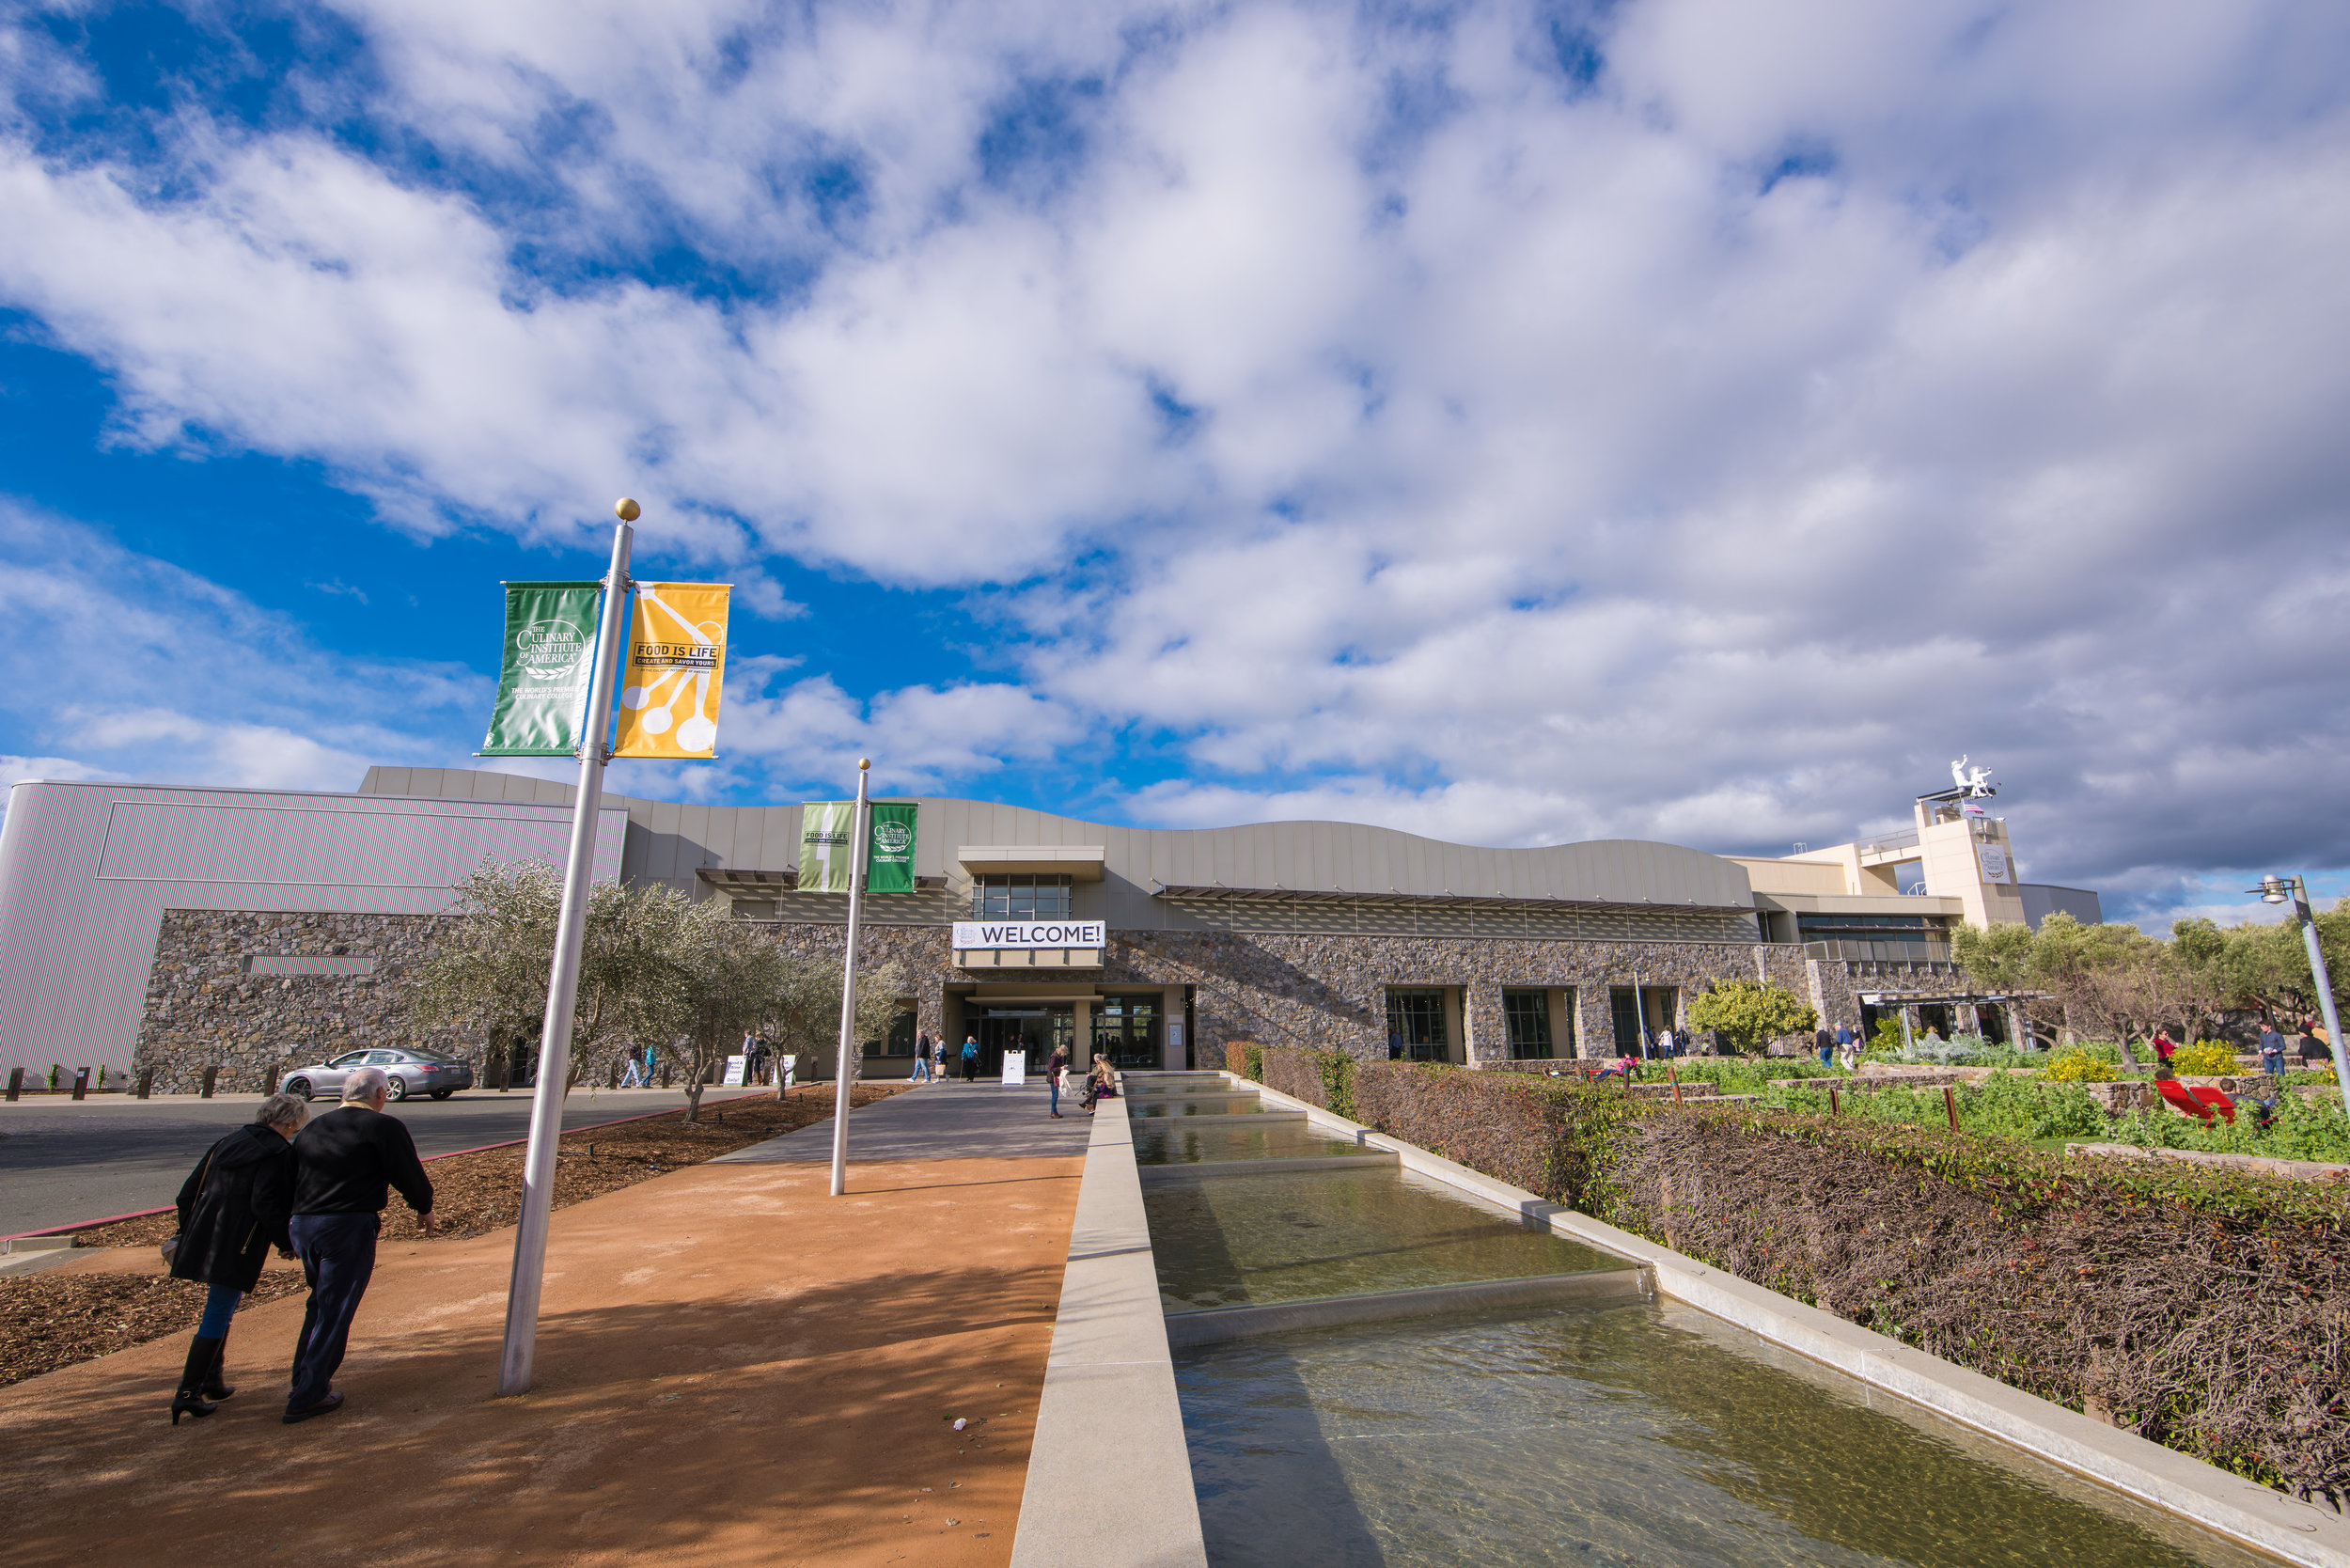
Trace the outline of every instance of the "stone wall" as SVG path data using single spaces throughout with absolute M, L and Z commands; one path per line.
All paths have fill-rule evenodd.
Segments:
M 1798 947 L 1733 943 L 1612 942 L 1114 930 L 1103 971 L 1068 973 L 1071 982 L 1107 988 L 1187 986 L 1192 994 L 1194 1060 L 1216 1062 L 1227 1040 L 1319 1046 L 1374 1059 L 1386 1056 L 1386 987 L 1402 985 L 1460 987 L 1465 1041 L 1459 1054 L 1473 1066 L 1507 1060 L 1503 987 L 1574 987 L 1576 1046 L 1583 1055 L 1614 1055 L 1609 987 L 1635 983 L 1680 989 L 1684 1022 L 1689 998 L 1712 980 L 1766 979 L 1805 997 L 1816 983 Z M 155 1071 L 158 1091 L 193 1090 L 207 1065 L 219 1064 L 223 1087 L 256 1089 L 299 1056 L 375 1044 L 427 1044 L 480 1061 L 481 1044 L 417 1029 L 408 1014 L 415 972 L 451 917 L 169 911 L 164 916 L 133 1072 Z M 866 929 L 861 964 L 899 963 L 909 977 L 920 1029 L 944 1034 L 948 984 L 1005 982 L 1010 976 L 954 970 L 947 927 L 876 925 Z M 260 954 L 365 956 L 376 960 L 368 976 L 253 976 L 247 961 Z M 791 949 L 838 961 L 846 930 L 838 924 L 759 922 Z
M 409 997 L 414 975 L 451 917 L 168 910 L 163 914 L 133 1066 L 133 1080 L 152 1070 L 155 1093 L 196 1092 L 206 1067 L 217 1067 L 219 1091 L 267 1091 L 284 1069 L 349 1048 L 424 1044 L 478 1058 L 479 1051 L 439 1031 L 420 1031 L 410 1019 Z M 374 969 L 367 975 L 258 976 L 247 972 L 252 957 L 285 956 L 371 958 Z

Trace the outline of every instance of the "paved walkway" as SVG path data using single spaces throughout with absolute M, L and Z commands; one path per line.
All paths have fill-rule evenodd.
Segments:
M 351 1402 L 341 1413 L 290 1429 L 277 1421 L 300 1299 L 253 1309 L 231 1337 L 230 1374 L 243 1390 L 212 1419 L 169 1427 L 164 1412 L 185 1342 L 164 1341 L 0 1390 L 0 1469 L 11 1482 L 0 1562 L 349 1563 L 995 1564 L 1009 1559 L 1079 1182 L 1078 1149 L 1058 1154 L 1023 1130 L 1023 1114 L 1082 1142 L 1088 1121 L 1046 1121 L 1040 1092 L 984 1086 L 918 1090 L 855 1114 L 852 1148 L 893 1156 L 856 1162 L 846 1199 L 825 1196 L 826 1169 L 798 1151 L 829 1144 L 829 1122 L 775 1140 L 760 1158 L 700 1165 L 556 1214 L 534 1391 L 521 1400 L 492 1397 L 512 1233 L 385 1248 L 337 1383 Z
M 1017 1087 L 994 1081 L 945 1083 L 897 1095 L 852 1115 L 848 1156 L 852 1168 L 868 1162 L 924 1158 L 1083 1157 L 1092 1119 L 1064 1093 L 1061 1121 L 1049 1119 L 1049 1089 L 1039 1080 Z M 728 1163 L 830 1162 L 834 1128 L 829 1120 L 719 1158 Z

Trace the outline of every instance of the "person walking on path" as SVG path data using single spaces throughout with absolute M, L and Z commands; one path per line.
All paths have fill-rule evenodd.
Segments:
M 2286 1042 L 2272 1021 L 2264 1022 L 2258 1041 L 2258 1049 L 2264 1072 L 2280 1077 L 2285 1070 Z
M 330 1384 L 344 1356 L 351 1325 L 370 1278 L 389 1187 L 398 1186 L 428 1236 L 436 1232 L 432 1190 L 404 1123 L 382 1113 L 388 1092 L 388 1077 L 377 1067 L 354 1071 L 345 1084 L 340 1107 L 311 1121 L 297 1137 L 290 1237 L 311 1291 L 293 1362 L 292 1385 L 283 1420 L 289 1425 L 334 1411 L 344 1402 Z
M 1070 1047 L 1057 1043 L 1046 1060 L 1045 1071 L 1050 1099 L 1050 1114 L 1052 1119 L 1064 1119 L 1058 1108 L 1063 1075 L 1070 1060 Z
M 1837 1034 L 1823 1024 L 1815 1032 L 1814 1043 L 1822 1067 L 1832 1067 L 1838 1041 Z
M 233 1313 L 258 1281 L 271 1245 L 291 1257 L 289 1230 L 294 1170 L 292 1141 L 308 1115 L 305 1100 L 281 1092 L 264 1100 L 253 1122 L 216 1141 L 191 1173 L 176 1199 L 180 1231 L 167 1251 L 170 1276 L 208 1285 L 209 1293 L 170 1410 L 175 1427 L 182 1414 L 203 1419 L 235 1392 L 224 1377 L 225 1344 Z
M 2168 1065 L 2178 1047 L 2170 1040 L 2165 1029 L 2159 1028 L 2150 1044 L 2157 1058 L 2158 1065 Z
M 919 1031 L 916 1037 L 914 1066 L 910 1082 L 920 1083 L 929 1081 L 931 1074 L 931 1041 L 926 1031 Z
M 975 1034 L 968 1035 L 961 1049 L 961 1058 L 964 1079 L 967 1082 L 976 1082 L 979 1074 L 980 1049 Z

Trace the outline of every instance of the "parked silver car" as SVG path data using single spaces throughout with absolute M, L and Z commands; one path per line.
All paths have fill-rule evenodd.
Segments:
M 306 1098 L 339 1095 L 350 1073 L 363 1066 L 381 1068 L 387 1075 L 389 1100 L 401 1101 L 413 1094 L 425 1094 L 441 1101 L 457 1091 L 474 1087 L 473 1070 L 462 1060 L 422 1050 L 375 1048 L 348 1052 L 321 1063 L 297 1068 L 283 1076 L 279 1090 Z

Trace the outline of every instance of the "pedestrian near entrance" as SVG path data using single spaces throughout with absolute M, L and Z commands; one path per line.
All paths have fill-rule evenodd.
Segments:
M 432 1190 L 404 1123 L 381 1112 L 389 1090 L 384 1071 L 369 1067 L 354 1071 L 345 1084 L 340 1107 L 311 1121 L 297 1137 L 290 1239 L 303 1262 L 310 1294 L 297 1347 L 285 1422 L 291 1424 L 337 1410 L 344 1399 L 330 1384 L 343 1358 L 352 1320 L 371 1277 L 387 1190 L 397 1185 L 428 1235 L 435 1233 Z
M 2273 1075 L 2280 1075 L 2285 1071 L 2286 1043 L 2284 1036 L 2277 1028 L 2273 1021 L 2264 1022 L 2258 1043 L 2258 1049 L 2264 1072 Z
M 946 1048 L 943 1037 L 932 1042 L 931 1052 L 932 1075 L 934 1079 L 943 1078 L 945 1070 Z
M 1658 1029 L 1656 1038 L 1659 1056 L 1669 1058 L 1677 1054 L 1675 1038 L 1671 1027 L 1668 1025 Z
M 961 1058 L 964 1077 L 966 1082 L 976 1082 L 979 1074 L 980 1049 L 975 1035 L 968 1035 L 961 1049 Z
M 175 1427 L 182 1414 L 204 1418 L 235 1390 L 225 1382 L 225 1343 L 233 1314 L 258 1279 L 270 1246 L 291 1257 L 288 1228 L 293 1193 L 294 1159 L 292 1141 L 307 1118 L 306 1102 L 290 1094 L 274 1094 L 264 1100 L 253 1122 L 216 1141 L 195 1168 L 176 1198 L 180 1231 L 167 1250 L 171 1277 L 207 1284 L 209 1293 L 170 1410 Z
M 916 1044 L 915 1060 L 911 1081 L 917 1083 L 929 1081 L 931 1069 L 931 1042 L 926 1030 L 917 1033 Z
M 1071 1053 L 1068 1046 L 1057 1043 L 1047 1059 L 1045 1070 L 1050 1099 L 1050 1112 L 1052 1119 L 1063 1119 L 1058 1108 L 1063 1076 L 1070 1060 Z
M 1833 1031 L 1824 1025 L 1815 1031 L 1814 1043 L 1823 1068 L 1832 1066 L 1837 1046 L 1840 1043 L 1837 1031 Z

